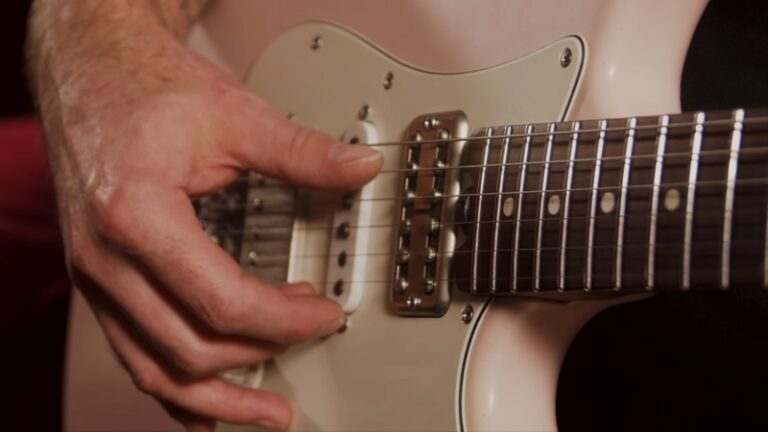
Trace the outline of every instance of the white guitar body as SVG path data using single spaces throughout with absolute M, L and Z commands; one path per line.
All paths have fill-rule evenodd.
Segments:
M 269 102 L 298 121 L 341 138 L 352 133 L 365 136 L 364 141 L 399 142 L 408 124 L 423 114 L 462 110 L 468 121 L 469 131 L 484 126 L 679 112 L 679 79 L 687 46 L 705 4 L 703 0 L 672 3 L 591 1 L 562 10 L 554 3 L 530 1 L 495 6 L 510 13 L 502 32 L 510 37 L 492 38 L 493 29 L 467 30 L 473 41 L 486 41 L 464 66 L 453 64 L 419 44 L 420 28 L 396 25 L 398 37 L 387 36 L 375 18 L 393 2 L 370 3 L 368 12 L 352 16 L 347 3 L 303 4 L 307 7 L 270 5 L 276 12 L 254 43 L 260 53 L 244 82 Z M 305 228 L 331 225 L 340 211 L 338 195 L 301 193 L 295 218 L 289 280 L 334 281 L 340 272 L 325 255 L 343 246 L 352 258 L 343 270 L 350 283 L 340 301 L 350 313 L 349 327 L 345 333 L 294 348 L 244 381 L 280 393 L 293 402 L 297 413 L 295 430 L 556 430 L 555 393 L 561 362 L 575 334 L 596 313 L 621 299 L 566 303 L 502 299 L 490 302 L 454 291 L 446 314 L 433 318 L 399 316 L 389 305 L 393 262 L 397 201 L 368 201 L 359 208 L 361 230 L 343 245 L 334 244 L 333 230 Z M 84 300 L 77 293 L 73 298 L 65 389 L 65 427 L 70 431 L 179 430 L 155 401 L 137 391 L 112 355 Z M 215 6 L 208 21 L 192 35 L 192 45 L 237 74 L 246 56 L 214 47 L 229 36 L 217 22 L 237 1 Z M 403 168 L 403 146 L 384 146 L 386 171 L 360 193 L 395 198 L 401 192 L 397 170 Z M 304 22 L 311 17 L 363 30 L 369 25 L 376 30 L 364 38 L 336 24 Z M 462 316 L 469 304 L 474 312 L 472 319 Z M 423 3 L 440 10 L 444 2 Z M 385 53 L 375 48 L 379 43 L 392 51 Z M 560 61 L 566 49 L 571 52 L 568 61 Z M 359 115 L 363 105 L 369 106 L 367 115 Z M 444 66 L 440 73 L 423 71 Z M 288 18 L 287 10 L 302 11 Z

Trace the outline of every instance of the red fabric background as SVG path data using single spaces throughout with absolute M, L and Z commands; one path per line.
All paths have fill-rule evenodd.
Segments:
M 44 313 L 46 308 L 66 296 L 69 286 L 64 263 L 62 245 L 58 228 L 54 195 L 44 149 L 42 135 L 38 121 L 30 118 L 0 120 L 0 336 L 5 336 Z

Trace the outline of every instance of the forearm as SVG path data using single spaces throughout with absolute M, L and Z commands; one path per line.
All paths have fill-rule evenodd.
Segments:
M 139 73 L 143 67 L 163 62 L 180 48 L 178 41 L 184 38 L 192 24 L 203 11 L 208 0 L 36 0 L 32 7 L 27 45 L 28 69 L 33 90 L 42 105 L 50 96 L 48 90 L 68 85 L 75 88 L 86 86 L 95 89 Z

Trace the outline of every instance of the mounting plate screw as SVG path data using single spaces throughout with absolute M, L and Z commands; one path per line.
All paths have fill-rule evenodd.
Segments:
M 395 292 L 399 295 L 404 295 L 409 285 L 408 281 L 404 278 L 400 278 L 396 281 L 395 288 Z
M 421 299 L 418 297 L 411 296 L 406 299 L 406 306 L 407 306 L 409 310 L 414 310 L 418 308 L 421 303 Z
M 472 320 L 474 316 L 474 314 L 473 307 L 470 305 L 466 305 L 463 310 L 461 314 L 461 319 L 465 324 L 469 324 Z
M 322 38 L 320 35 L 316 35 L 316 37 L 315 35 L 311 41 L 310 46 L 310 47 L 313 51 L 317 50 L 321 47 L 322 43 Z
M 362 105 L 358 112 L 358 119 L 361 120 L 366 120 L 369 116 L 370 112 L 370 108 L 368 104 L 363 104 L 365 105 Z
M 426 118 L 425 119 L 423 124 L 426 130 L 432 130 L 434 129 L 440 124 L 439 120 L 435 117 L 434 116 L 430 116 Z
M 572 58 L 572 52 L 570 48 L 565 48 L 561 53 L 559 61 L 562 68 L 566 68 L 571 64 Z

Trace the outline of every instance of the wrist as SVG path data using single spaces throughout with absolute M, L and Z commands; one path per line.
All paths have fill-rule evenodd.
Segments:
M 178 40 L 184 20 L 176 15 L 186 13 L 180 10 L 175 12 L 168 6 L 180 0 L 167 1 L 155 0 L 141 2 L 133 0 L 119 0 L 109 3 L 109 11 L 103 2 L 86 0 L 75 3 L 54 1 L 39 1 L 34 4 L 27 43 L 28 67 L 32 85 L 41 105 L 52 97 L 60 96 L 64 87 L 80 96 L 103 90 L 113 94 L 117 89 L 140 85 L 140 80 L 153 78 L 152 71 L 156 71 L 155 78 L 169 80 L 173 75 L 172 69 L 180 63 L 180 57 L 189 55 Z

